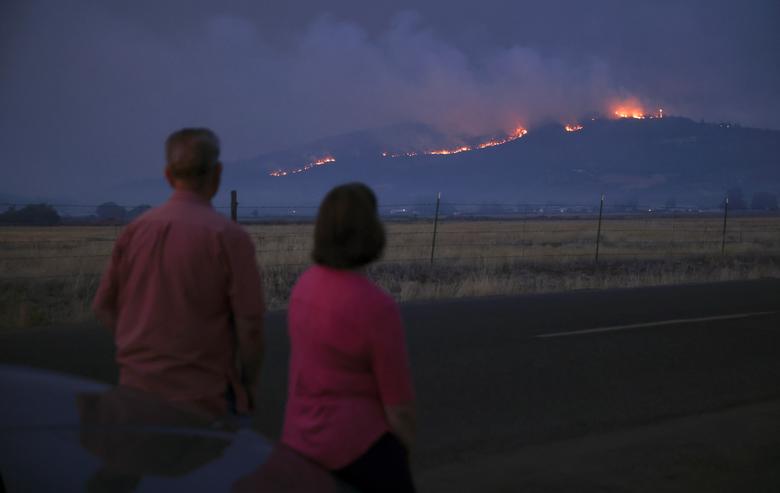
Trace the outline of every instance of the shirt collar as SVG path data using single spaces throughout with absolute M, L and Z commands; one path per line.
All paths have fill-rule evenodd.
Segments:
M 170 200 L 175 201 L 180 201 L 205 205 L 212 207 L 211 201 L 205 198 L 193 191 L 180 189 L 173 190 Z

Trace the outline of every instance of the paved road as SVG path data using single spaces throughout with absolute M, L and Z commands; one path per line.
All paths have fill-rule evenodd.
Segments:
M 733 464 L 749 456 L 751 465 L 771 457 L 780 459 L 780 427 L 770 426 L 751 435 L 753 442 L 739 443 L 740 427 L 759 415 L 761 423 L 780 423 L 780 378 L 780 279 L 703 285 L 581 292 L 408 304 L 403 306 L 419 403 L 420 421 L 420 445 L 413 458 L 421 481 L 432 491 L 460 470 L 461 484 L 478 484 L 494 463 L 536 454 L 540 447 L 577 442 L 589 437 L 624 437 L 622 444 L 665 443 L 662 437 L 677 426 L 710 438 L 706 450 L 725 446 L 727 436 L 743 446 L 717 459 Z M 0 361 L 23 363 L 76 373 L 107 381 L 115 380 L 110 340 L 95 328 L 62 328 L 0 335 Z M 256 416 L 256 426 L 272 438 L 279 433 L 286 381 L 287 340 L 284 331 L 284 312 L 268 315 L 268 353 L 261 393 L 266 406 Z M 720 474 L 729 474 L 732 481 L 749 470 L 720 467 L 711 470 L 708 481 Z M 753 486 L 780 479 L 751 470 Z M 706 422 L 716 423 L 725 443 L 717 442 L 717 434 L 693 425 Z M 529 486 L 509 470 L 505 471 L 502 484 Z M 688 490 L 699 471 L 685 477 Z M 700 455 L 692 453 L 688 459 L 695 468 Z

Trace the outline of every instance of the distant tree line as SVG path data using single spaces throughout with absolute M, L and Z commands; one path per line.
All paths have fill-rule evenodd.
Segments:
M 104 223 L 122 223 L 131 221 L 151 208 L 149 205 L 142 205 L 128 209 L 113 202 L 107 202 L 100 205 L 96 208 L 96 217 L 99 222 Z
M 51 205 L 40 203 L 42 204 L 30 204 L 18 209 L 13 205 L 7 210 L 0 214 L 0 224 L 5 225 L 25 225 L 48 226 L 57 225 L 61 223 L 61 218 L 57 211 Z
M 766 192 L 758 192 L 753 194 L 750 208 L 754 210 L 765 210 L 774 211 L 778 210 L 778 198 L 777 194 Z
M 113 202 L 107 202 L 97 206 L 93 215 L 74 218 L 64 218 L 59 213 L 53 206 L 45 203 L 25 205 L 19 209 L 14 204 L 0 214 L 0 225 L 56 226 L 63 223 L 65 219 L 69 222 L 89 223 L 98 224 L 121 224 L 131 221 L 151 208 L 148 204 L 127 209 Z
M 727 195 L 729 201 L 728 206 L 730 210 L 747 210 L 747 209 L 763 211 L 778 211 L 778 195 L 770 192 L 755 192 L 752 196 L 749 206 L 746 198 L 745 198 L 741 189 L 736 187 L 728 190 Z M 723 207 L 724 203 L 720 205 Z
M 148 204 L 127 208 L 114 202 L 105 202 L 96 207 L 94 214 L 88 216 L 62 217 L 56 209 L 51 205 L 43 203 L 25 205 L 18 208 L 14 204 L 0 214 L 0 225 L 54 226 L 65 222 L 86 224 L 123 224 L 133 220 L 151 208 Z M 729 210 L 779 211 L 780 207 L 778 203 L 778 194 L 770 192 L 754 192 L 749 203 L 740 188 L 735 187 L 728 190 Z M 487 204 L 479 206 L 477 212 L 483 214 L 498 214 L 509 212 L 508 206 Z M 636 211 L 638 207 L 637 200 L 629 199 L 620 204 L 616 204 L 612 207 L 624 211 Z M 450 204 L 442 202 L 440 208 L 440 215 L 451 215 L 457 213 L 456 208 Z M 677 205 L 676 199 L 670 198 L 666 203 L 666 209 L 674 209 Z M 528 206 L 519 206 L 514 208 L 525 210 Z M 725 204 L 725 199 L 721 204 L 722 209 Z

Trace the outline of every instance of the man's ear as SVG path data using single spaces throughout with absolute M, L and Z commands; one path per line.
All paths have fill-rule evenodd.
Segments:
M 166 165 L 166 167 L 164 171 L 165 177 L 171 188 L 175 188 L 175 181 L 176 181 L 170 169 Z
M 220 187 L 221 181 L 221 176 L 223 167 L 221 162 L 217 162 L 214 168 L 211 173 L 211 177 L 207 183 L 208 188 L 207 188 L 209 195 L 213 198 L 218 192 Z

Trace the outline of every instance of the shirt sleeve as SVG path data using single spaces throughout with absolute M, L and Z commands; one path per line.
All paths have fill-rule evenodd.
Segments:
M 229 281 L 228 291 L 233 317 L 248 319 L 261 317 L 265 311 L 264 292 L 260 273 L 257 265 L 255 247 L 249 235 L 242 229 L 235 229 L 228 234 L 225 242 L 226 256 L 229 272 Z
M 375 321 L 371 322 L 373 328 L 372 349 L 372 367 L 378 386 L 381 400 L 384 406 L 389 406 L 405 404 L 414 400 L 414 395 L 405 334 L 399 310 L 395 303 L 390 303 L 380 311 Z

